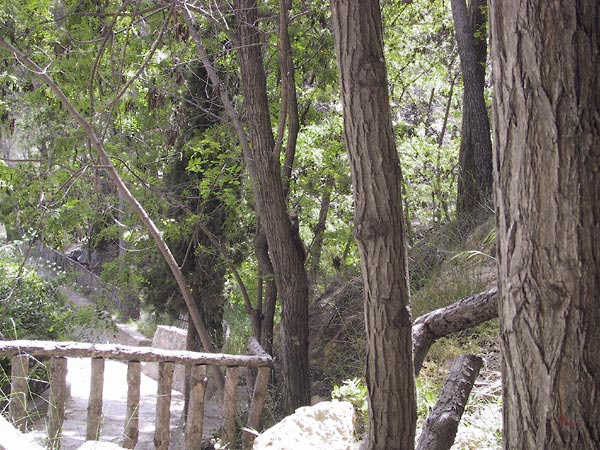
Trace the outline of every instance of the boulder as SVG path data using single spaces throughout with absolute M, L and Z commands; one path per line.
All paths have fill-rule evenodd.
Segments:
M 0 416 L 0 450 L 42 450 L 44 448 L 32 442 L 32 436 L 27 435 L 14 428 L 12 424 L 1 415 Z
M 186 341 L 187 331 L 183 329 L 171 326 L 159 325 L 156 330 L 152 342 L 152 348 L 175 350 L 186 350 Z M 185 366 L 177 364 L 174 371 L 172 389 L 181 392 L 185 392 Z M 158 363 L 144 363 L 142 369 L 144 374 L 155 380 L 158 380 Z
M 91 441 L 87 441 L 81 446 L 76 450 L 121 450 L 124 448 L 112 442 Z
M 313 406 L 298 408 L 295 413 L 285 418 L 280 422 L 262 433 L 254 441 L 254 450 L 276 449 L 281 450 L 350 450 L 356 447 L 353 435 L 354 427 L 354 409 L 351 403 L 347 402 L 332 401 L 319 403 Z

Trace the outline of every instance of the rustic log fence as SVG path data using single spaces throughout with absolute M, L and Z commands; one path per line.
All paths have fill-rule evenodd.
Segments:
M 0 341 L 0 357 L 11 357 L 11 388 L 9 412 L 13 425 L 25 431 L 27 416 L 27 377 L 30 356 L 50 357 L 50 393 L 48 413 L 48 449 L 60 449 L 66 394 L 67 357 L 91 358 L 91 376 L 86 435 L 86 440 L 99 440 L 100 432 L 105 359 L 128 361 L 127 378 L 128 393 L 123 448 L 135 448 L 139 433 L 138 406 L 140 402 L 141 362 L 154 362 L 159 364 L 159 373 L 154 441 L 156 450 L 168 450 L 170 438 L 170 404 L 174 364 L 191 365 L 190 392 L 185 431 L 185 448 L 201 448 L 206 383 L 205 366 L 226 367 L 226 377 L 223 404 L 224 413 L 222 439 L 233 447 L 238 430 L 236 416 L 237 388 L 240 367 L 252 367 L 258 370 L 245 427 L 250 430 L 258 429 L 267 394 L 268 381 L 273 364 L 272 359 L 254 338 L 250 338 L 248 355 L 236 355 L 169 350 L 108 344 L 92 344 L 76 342 L 32 341 L 21 340 L 11 341 Z M 244 448 L 252 448 L 253 435 L 245 431 L 242 439 Z

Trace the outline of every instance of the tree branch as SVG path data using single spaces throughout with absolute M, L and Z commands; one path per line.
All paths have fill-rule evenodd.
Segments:
M 477 325 L 491 319 L 498 317 L 498 309 L 497 287 L 485 291 L 463 299 L 446 307 L 432 311 L 417 318 L 413 324 L 413 352 L 415 376 L 419 374 L 422 364 L 427 353 L 434 341 L 449 334 Z

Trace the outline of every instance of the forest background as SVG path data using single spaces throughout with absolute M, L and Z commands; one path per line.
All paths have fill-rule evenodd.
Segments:
M 308 348 L 308 306 L 329 286 L 358 274 L 359 258 L 354 237 L 352 183 L 343 137 L 342 111 L 329 4 L 317 2 L 261 2 L 256 11 L 258 22 L 245 35 L 237 26 L 241 12 L 218 2 L 188 3 L 149 1 L 8 1 L 0 7 L 1 64 L 0 135 L 0 205 L 8 242 L 32 238 L 70 254 L 137 301 L 119 308 L 123 320 L 143 318 L 148 323 L 170 323 L 184 316 L 194 304 L 207 333 L 192 347 L 242 352 L 248 334 L 256 334 L 269 352 L 281 352 L 284 384 L 282 411 L 307 403 L 308 355 L 289 356 L 297 338 Z M 381 1 L 388 81 L 394 134 L 402 169 L 402 194 L 406 236 L 410 251 L 411 287 L 416 299 L 440 261 L 465 250 L 462 242 L 473 228 L 491 214 L 491 142 L 487 115 L 491 89 L 486 79 L 486 2 L 436 1 Z M 412 303 L 414 316 L 477 291 L 481 286 L 467 279 L 456 291 Z M 167 250 L 180 269 L 189 299 L 171 273 L 174 267 L 163 259 Z M 59 326 L 30 330 L 32 337 L 59 337 Z M 248 85 L 264 76 L 263 104 L 251 96 L 262 88 Z M 22 311 L 23 331 L 33 306 L 24 309 L 27 298 L 12 309 Z M 283 331 L 278 348 L 273 348 L 273 325 L 281 322 Z M 13 335 L 14 322 L 4 321 L 2 334 Z M 288 270 L 295 274 L 282 283 L 276 275 Z M 281 186 L 261 171 L 271 168 Z M 61 98 L 44 77 L 51 79 L 65 96 Z M 256 152 L 263 146 L 269 149 L 266 161 Z M 481 129 L 484 118 L 488 137 L 470 131 Z M 115 173 L 130 194 L 118 188 Z M 138 202 L 143 212 L 129 202 L 128 194 Z M 327 386 L 344 381 L 342 375 Z

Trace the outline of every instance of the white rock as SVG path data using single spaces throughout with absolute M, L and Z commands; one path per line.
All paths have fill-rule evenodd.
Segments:
M 87 441 L 76 450 L 122 450 L 122 447 L 114 443 L 109 442 L 93 441 Z
M 354 426 L 354 410 L 352 404 L 348 402 L 331 401 L 333 402 L 322 402 L 310 407 L 304 407 L 297 409 L 295 413 L 285 418 L 280 422 L 262 433 L 254 441 L 254 450 L 272 449 L 283 450 L 352 450 L 355 445 L 353 436 Z
M 41 446 L 39 446 L 31 441 L 30 436 L 25 435 L 15 428 L 14 428 L 12 424 L 1 415 L 0 416 L 0 450 L 22 450 L 26 449 L 31 450 L 43 450 Z

